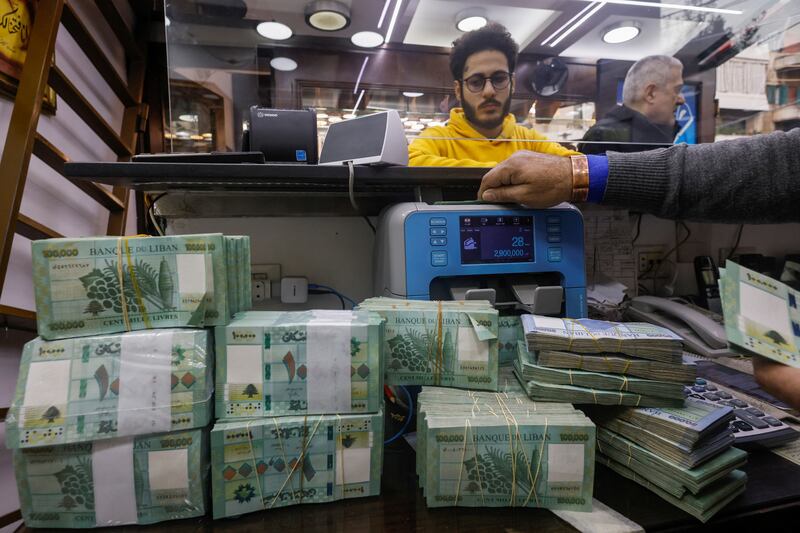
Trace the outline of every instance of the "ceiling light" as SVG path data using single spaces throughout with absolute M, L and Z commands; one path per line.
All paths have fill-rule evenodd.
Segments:
M 337 31 L 346 28 L 350 23 L 350 10 L 348 6 L 336 0 L 315 0 L 306 5 L 305 10 L 305 19 L 307 24 L 316 29 L 323 31 Z
M 292 30 L 287 25 L 273 21 L 268 22 L 263 22 L 257 25 L 257 32 L 264 37 L 274 40 L 285 40 L 291 37 L 293 34 Z
M 316 117 L 321 120 L 322 119 L 326 119 L 330 116 L 328 114 L 324 113 L 317 113 Z
M 402 0 L 396 0 L 395 8 L 394 9 L 389 23 L 384 41 L 387 43 L 390 41 L 402 4 Z
M 178 116 L 179 120 L 189 122 L 197 122 L 198 120 L 198 115 L 194 114 L 183 114 Z
M 463 32 L 473 31 L 481 28 L 488 23 L 486 12 L 483 8 L 478 7 L 476 8 L 471 8 L 460 11 L 456 17 L 456 28 Z
M 382 45 L 384 41 L 384 39 L 382 35 L 376 32 L 370 31 L 363 31 L 355 33 L 351 37 L 351 42 L 357 46 L 367 48 L 373 48 Z
M 352 119 L 356 117 L 356 115 L 352 113 L 346 113 L 348 114 L 344 114 L 343 117 L 345 119 Z
M 287 57 L 276 57 L 270 60 L 270 65 L 275 69 L 281 71 L 292 71 L 296 69 L 298 65 L 295 61 Z
M 602 39 L 605 43 L 612 44 L 621 44 L 632 40 L 640 34 L 641 30 L 639 24 L 631 21 L 627 21 L 616 24 L 604 29 L 602 35 Z
M 670 3 L 661 3 L 657 1 L 629 0 L 605 0 L 606 3 L 621 5 L 667 9 L 672 9 L 690 11 L 724 14 L 742 15 L 743 11 L 737 10 L 689 5 Z M 595 0 L 581 0 L 594 3 Z
M 419 97 L 424 95 L 424 93 L 422 92 L 405 91 L 401 94 L 409 98 L 414 98 Z
M 337 123 L 342 121 L 342 117 L 332 116 L 328 118 L 328 122 L 334 124 L 332 123 Z
M 165 25 L 166 27 L 170 26 L 171 22 L 171 21 L 168 16 L 167 18 L 166 15 L 164 21 L 165 21 Z

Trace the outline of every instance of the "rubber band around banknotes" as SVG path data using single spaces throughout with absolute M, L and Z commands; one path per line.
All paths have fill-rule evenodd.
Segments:
M 256 476 L 256 484 L 258 489 L 259 495 L 259 500 L 262 504 L 263 509 L 265 504 L 261 484 L 260 475 L 256 466 L 256 462 L 253 443 L 252 434 L 250 428 L 252 423 L 256 422 L 256 420 L 251 420 L 246 423 L 245 429 L 247 433 L 250 457 L 255 468 L 254 469 Z
M 458 505 L 461 484 L 464 467 L 468 436 L 468 430 L 471 430 L 471 424 L 469 419 L 465 419 L 462 455 L 460 463 L 459 476 L 456 488 L 455 501 L 455 505 Z M 485 505 L 485 499 L 482 482 L 480 474 L 480 459 L 477 453 L 477 446 L 473 439 L 472 443 L 473 447 L 473 453 L 475 461 L 475 468 L 478 479 L 478 484 L 481 491 L 481 499 L 483 504 Z
M 594 397 L 594 403 L 597 404 L 597 398 L 595 389 L 591 388 L 590 389 Z
M 303 434 L 304 440 L 301 448 L 301 452 L 292 468 L 288 473 L 286 478 L 281 486 L 276 492 L 275 496 L 269 506 L 270 510 L 272 508 L 286 485 L 290 480 L 298 466 L 302 464 L 305 459 L 307 449 L 314 437 L 324 415 L 321 415 L 314 426 L 312 432 L 306 440 L 306 430 L 308 426 L 307 414 L 303 426 Z M 303 481 L 302 470 L 301 473 L 301 482 L 300 501 L 302 504 L 302 489 Z M 279 441 L 281 444 L 281 448 L 283 448 L 280 435 L 280 431 L 278 431 Z M 275 422 L 276 426 L 277 428 L 277 422 Z
M 574 385 L 573 381 L 572 370 L 570 369 L 568 369 L 568 372 L 570 385 Z
M 629 384 L 627 377 L 623 375 L 622 378 L 623 378 L 623 382 L 619 390 L 621 391 L 626 390 L 624 391 L 628 391 L 628 382 Z
M 151 329 L 152 325 L 149 319 L 139 286 L 137 277 L 131 257 L 130 248 L 128 242 L 131 238 L 146 238 L 150 236 L 146 235 L 134 235 L 132 236 L 123 236 L 118 238 L 116 247 L 117 255 L 117 271 L 120 289 L 120 298 L 123 320 L 127 331 L 131 331 L 131 327 L 130 318 L 128 310 L 127 299 L 125 295 L 125 288 L 122 253 L 124 244 L 127 267 L 131 283 L 137 306 L 141 309 L 142 318 L 146 329 Z

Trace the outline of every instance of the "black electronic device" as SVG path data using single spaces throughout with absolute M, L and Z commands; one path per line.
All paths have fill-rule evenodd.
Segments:
M 275 109 L 252 106 L 250 110 L 250 122 L 247 136 L 249 145 L 246 149 L 263 153 L 267 162 L 276 163 L 287 163 L 318 164 L 318 147 L 316 113 L 314 109 L 298 110 Z
M 260 152 L 221 152 L 199 153 L 179 153 L 170 153 L 138 154 L 132 157 L 132 162 L 157 163 L 206 163 L 227 164 L 238 163 L 265 164 L 264 154 Z
M 713 312 L 718 313 L 722 313 L 718 283 L 719 275 L 717 268 L 712 258 L 708 256 L 697 256 L 694 260 L 695 275 L 698 289 L 698 303 L 703 307 Z

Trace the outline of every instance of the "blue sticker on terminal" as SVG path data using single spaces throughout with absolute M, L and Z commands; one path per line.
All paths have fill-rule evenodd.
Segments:
M 296 150 L 296 160 L 304 162 L 307 161 L 307 155 L 305 150 Z

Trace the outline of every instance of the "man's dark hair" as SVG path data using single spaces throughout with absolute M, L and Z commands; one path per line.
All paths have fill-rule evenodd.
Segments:
M 454 80 L 461 80 L 467 59 L 473 54 L 488 50 L 497 50 L 506 56 L 509 68 L 509 72 L 514 73 L 518 51 L 518 46 L 505 27 L 497 23 L 490 23 L 480 29 L 468 32 L 455 41 L 450 56 L 450 67 Z

